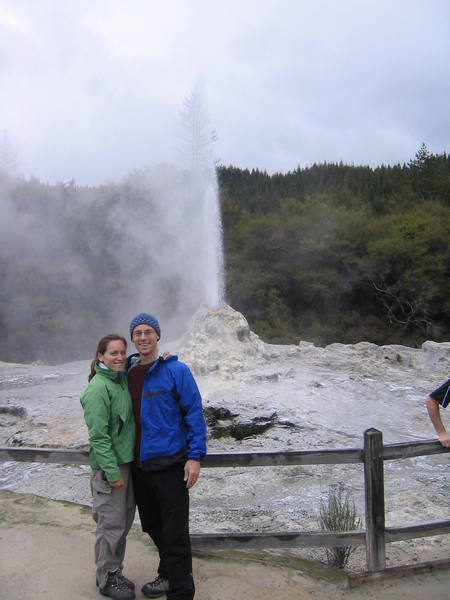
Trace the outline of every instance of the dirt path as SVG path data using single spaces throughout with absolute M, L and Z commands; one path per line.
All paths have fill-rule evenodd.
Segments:
M 43 499 L 35 496 L 18 495 L 0 489 L 0 600 L 97 600 L 101 597 L 96 589 L 93 562 L 94 525 L 88 509 L 76 505 Z M 300 564 L 294 565 L 291 560 L 287 568 L 271 563 L 269 553 L 238 559 L 234 553 L 207 558 L 198 555 L 194 559 L 194 573 L 197 589 L 196 600 L 315 600 L 323 598 L 329 600 L 347 599 L 354 600 L 364 598 L 379 600 L 384 598 L 418 600 L 429 597 L 438 600 L 447 600 L 450 581 L 450 571 L 440 571 L 434 574 L 418 575 L 404 579 L 367 584 L 352 590 L 346 589 L 346 581 L 343 577 L 332 583 L 306 575 Z M 125 567 L 126 575 L 135 581 L 139 590 L 144 582 L 153 577 L 157 561 L 156 554 L 136 527 L 130 534 Z M 137 598 L 144 598 L 138 590 Z

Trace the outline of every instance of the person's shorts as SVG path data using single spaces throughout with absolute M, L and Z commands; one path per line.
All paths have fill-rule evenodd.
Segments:
M 446 382 L 428 395 L 438 402 L 442 407 L 446 407 L 450 401 L 450 379 Z

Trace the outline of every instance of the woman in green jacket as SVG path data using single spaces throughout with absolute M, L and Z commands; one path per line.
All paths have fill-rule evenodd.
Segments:
M 93 517 L 97 524 L 95 546 L 96 582 L 102 594 L 116 600 L 131 600 L 135 598 L 134 583 L 124 577 L 122 573 L 127 534 L 134 520 L 135 504 L 129 464 L 133 461 L 135 434 L 135 426 L 131 400 L 124 370 L 126 359 L 126 340 L 118 334 L 111 334 L 103 337 L 99 342 L 88 379 L 89 383 L 81 398 L 84 416 L 88 429 L 90 446 L 91 488 L 93 499 Z

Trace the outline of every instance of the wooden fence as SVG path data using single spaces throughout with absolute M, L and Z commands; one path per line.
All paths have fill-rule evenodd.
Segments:
M 368 429 L 364 434 L 364 446 L 359 449 L 332 449 L 301 451 L 284 451 L 233 453 L 210 453 L 202 460 L 202 468 L 275 466 L 362 463 L 364 468 L 365 496 L 365 530 L 341 532 L 310 532 L 298 531 L 263 533 L 257 532 L 237 532 L 192 534 L 191 538 L 193 547 L 238 548 L 292 548 L 309 547 L 366 546 L 366 560 L 368 573 L 385 570 L 385 543 L 450 533 L 450 520 L 434 521 L 403 527 L 385 527 L 384 461 L 402 459 L 450 452 L 437 441 L 432 440 L 383 445 L 382 433 L 375 429 Z M 0 447 L 0 461 L 15 461 L 72 464 L 89 464 L 88 452 L 64 449 L 13 447 Z

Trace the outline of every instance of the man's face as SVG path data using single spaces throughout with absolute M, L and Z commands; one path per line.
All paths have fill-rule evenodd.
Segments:
M 142 324 L 135 327 L 133 331 L 132 340 L 141 357 L 156 357 L 158 350 L 157 348 L 158 336 L 155 330 L 150 326 L 146 324 Z

